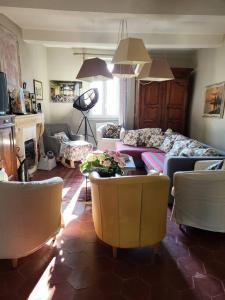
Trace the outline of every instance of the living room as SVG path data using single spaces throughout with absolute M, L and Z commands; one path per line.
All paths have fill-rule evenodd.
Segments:
M 0 83 L 0 238 L 0 299 L 115 299 L 120 300 L 157 299 L 225 299 L 224 220 L 225 205 L 224 186 L 225 131 L 224 116 L 225 86 L 225 47 L 224 43 L 225 25 L 225 4 L 218 0 L 213 2 L 200 0 L 187 2 L 169 1 L 125 1 L 121 2 L 95 1 L 88 3 L 81 1 L 32 1 L 0 0 L 0 69 L 3 79 Z M 132 41 L 140 38 L 149 59 L 141 63 L 131 59 L 116 63 L 116 52 L 122 39 Z M 87 68 L 85 76 L 80 75 L 85 62 L 102 63 L 97 73 L 91 74 L 99 67 Z M 166 63 L 155 67 L 156 73 L 152 74 L 154 63 Z M 5 96 L 3 84 L 7 79 L 7 96 Z M 115 66 L 126 65 L 130 70 L 121 67 L 116 73 Z M 149 73 L 143 77 L 144 68 L 147 64 Z M 67 92 L 72 85 L 73 93 Z

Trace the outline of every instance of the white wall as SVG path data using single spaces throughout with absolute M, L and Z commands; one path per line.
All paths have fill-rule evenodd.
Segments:
M 47 72 L 47 48 L 41 45 L 23 42 L 21 46 L 21 64 L 22 82 L 26 82 L 28 91 L 34 93 L 33 80 L 34 79 L 41 81 L 43 85 L 43 101 L 38 101 L 41 103 L 45 118 L 45 122 L 49 122 L 51 117 L 49 111 L 49 90 Z
M 82 57 L 78 55 L 77 56 L 73 55 L 73 50 L 65 48 L 47 48 L 47 62 L 48 76 L 48 80 L 63 80 L 74 81 L 82 63 Z M 76 129 L 81 118 L 81 113 L 73 108 L 73 103 L 55 103 L 51 102 L 49 97 L 49 105 L 50 123 L 66 123 L 71 124 L 72 129 Z M 87 85 L 83 84 L 83 91 L 86 90 Z
M 195 85 L 191 110 L 190 127 L 190 133 L 193 138 L 197 138 L 202 141 L 215 147 L 225 150 L 225 116 L 223 119 L 208 117 L 202 117 L 204 105 L 205 87 L 208 85 L 225 81 L 225 44 L 224 46 L 216 49 L 203 49 L 198 51 L 197 58 L 197 67 Z

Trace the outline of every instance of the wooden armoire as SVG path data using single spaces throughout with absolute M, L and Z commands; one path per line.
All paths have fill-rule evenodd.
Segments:
M 175 79 L 170 81 L 160 82 L 137 81 L 136 86 L 135 116 L 135 128 L 159 127 L 165 130 L 169 128 L 173 129 L 175 131 L 185 134 L 186 130 L 189 83 L 192 69 L 188 68 L 172 68 Z

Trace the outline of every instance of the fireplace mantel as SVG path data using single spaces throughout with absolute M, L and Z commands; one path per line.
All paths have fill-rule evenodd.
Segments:
M 15 126 L 16 144 L 19 148 L 19 155 L 24 158 L 25 158 L 25 142 L 30 139 L 33 139 L 35 142 L 35 148 L 36 154 L 35 165 L 33 168 L 29 169 L 29 173 L 31 174 L 35 172 L 37 168 L 38 161 L 37 148 L 38 143 L 44 131 L 44 114 L 40 113 L 39 114 L 21 115 L 19 115 L 15 116 Z

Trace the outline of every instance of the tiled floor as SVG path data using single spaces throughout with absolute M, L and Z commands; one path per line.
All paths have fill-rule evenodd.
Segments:
M 65 182 L 63 202 L 62 203 L 66 226 L 57 241 L 57 247 L 53 248 L 47 245 L 32 255 L 19 261 L 19 266 L 16 270 L 12 270 L 8 261 L 0 261 L 0 300 L 22 300 L 26 299 L 33 300 L 96 300 L 152 300 L 170 299 L 175 300 L 179 299 L 186 300 L 196 299 L 200 300 L 220 300 L 225 299 L 224 287 L 225 283 L 225 235 L 206 232 L 189 228 L 186 234 L 182 233 L 175 224 L 170 221 L 170 210 L 168 210 L 168 221 L 167 234 L 161 244 L 160 256 L 155 256 L 151 248 L 120 250 L 116 261 L 112 257 L 110 247 L 97 240 L 93 226 L 90 206 L 85 206 L 81 201 L 84 197 L 84 180 L 78 170 L 67 169 L 60 166 L 51 172 L 39 171 L 36 178 L 45 178 L 57 175 L 63 177 Z

